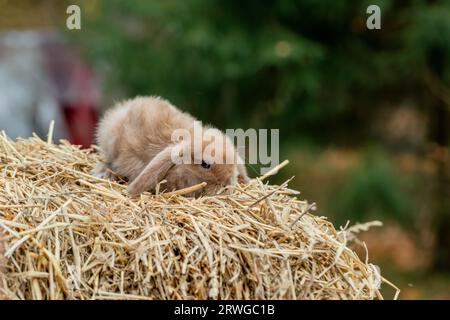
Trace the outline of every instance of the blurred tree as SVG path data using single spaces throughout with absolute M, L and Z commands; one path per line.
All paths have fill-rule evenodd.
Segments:
M 428 10 L 424 1 L 377 1 L 382 9 L 382 29 L 374 31 L 365 28 L 366 10 L 370 1 L 346 1 L 333 2 L 321 0 L 244 1 L 191 0 L 183 1 L 104 1 L 97 0 L 83 16 L 83 32 L 70 32 L 86 49 L 87 55 L 108 71 L 108 84 L 111 91 L 121 88 L 128 95 L 153 93 L 165 96 L 204 119 L 208 119 L 220 126 L 263 126 L 282 127 L 285 136 L 304 132 L 323 142 L 355 142 L 347 136 L 349 123 L 354 134 L 358 134 L 360 144 L 369 136 L 365 119 L 371 116 L 371 109 L 383 99 L 398 99 L 404 92 L 411 92 L 422 85 L 426 66 L 426 49 L 433 38 L 444 46 L 448 57 L 450 38 L 448 30 L 450 5 L 448 1 L 437 2 Z M 434 28 L 440 19 L 442 32 L 436 33 Z
M 450 107 L 442 97 L 438 97 L 434 99 L 430 99 L 431 108 L 430 109 L 431 121 L 433 121 L 433 126 L 431 126 L 430 135 L 431 141 L 435 142 L 438 152 L 434 158 L 437 168 L 437 172 L 433 186 L 434 190 L 434 204 L 436 214 L 434 218 L 434 224 L 437 231 L 436 237 L 437 241 L 437 252 L 435 262 L 435 267 L 440 269 L 447 270 L 450 268 L 450 178 L 450 171 L 449 164 L 439 151 L 449 145 L 449 123 L 448 110 Z M 428 52 L 429 65 L 430 71 L 429 76 L 436 82 L 441 82 L 444 75 L 443 73 L 445 61 L 445 53 L 441 47 L 432 47 Z M 437 85 L 433 82 L 432 86 Z

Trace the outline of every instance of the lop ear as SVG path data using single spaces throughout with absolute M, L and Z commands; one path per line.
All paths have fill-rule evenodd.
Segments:
M 174 165 L 171 156 L 172 150 L 174 146 L 168 146 L 154 157 L 147 165 L 140 174 L 128 187 L 128 192 L 133 195 L 137 195 L 149 190 L 154 189 L 158 183 L 162 180 L 167 173 Z

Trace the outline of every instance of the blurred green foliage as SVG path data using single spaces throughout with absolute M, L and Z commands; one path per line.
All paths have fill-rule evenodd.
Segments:
M 405 181 L 395 174 L 395 170 L 389 160 L 384 157 L 382 153 L 374 150 L 364 152 L 360 163 L 349 171 L 345 178 L 345 182 L 334 190 L 330 199 L 332 206 L 331 210 L 335 212 L 336 219 L 339 224 L 344 225 L 350 217 L 353 222 L 357 221 L 361 222 L 367 219 L 372 220 L 376 220 L 395 219 L 406 224 L 413 212 L 413 201 L 409 199 L 404 187 Z
M 339 138 L 348 141 L 356 140 L 348 137 L 349 127 L 364 134 L 366 121 L 380 96 L 393 92 L 397 95 L 421 85 L 427 62 L 427 50 L 432 46 L 438 46 L 450 54 L 450 1 L 436 1 L 430 6 L 427 1 L 338 1 L 318 0 L 240 1 L 236 0 L 134 1 L 94 1 L 94 9 L 83 17 L 83 32 L 70 33 L 86 50 L 87 55 L 108 71 L 107 85 L 110 90 L 122 89 L 129 96 L 152 93 L 164 96 L 202 118 L 222 127 L 271 127 L 282 128 L 285 139 L 302 133 L 321 142 L 334 141 Z M 373 31 L 365 28 L 366 10 L 369 4 L 379 4 L 382 14 L 382 29 Z M 450 69 L 447 62 L 445 73 L 448 79 Z M 357 138 L 358 142 L 364 142 L 365 135 Z

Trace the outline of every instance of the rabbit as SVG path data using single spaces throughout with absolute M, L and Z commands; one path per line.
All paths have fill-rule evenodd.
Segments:
M 127 178 L 129 182 L 128 191 L 131 195 L 138 195 L 146 191 L 153 191 L 162 180 L 166 181 L 161 188 L 171 191 L 188 187 L 203 182 L 208 183 L 204 188 L 187 195 L 196 197 L 206 195 L 213 195 L 228 185 L 234 185 L 238 182 L 247 183 L 249 179 L 245 166 L 231 140 L 218 129 L 208 126 L 201 126 L 197 120 L 189 114 L 181 111 L 166 100 L 159 97 L 151 96 L 149 97 L 139 97 L 121 102 L 106 112 L 97 129 L 97 143 L 100 150 L 105 156 L 106 163 L 101 162 L 96 165 L 92 172 L 95 176 L 107 179 L 114 179 L 112 171 L 118 175 Z M 176 139 L 173 138 L 175 130 L 190 134 L 188 138 L 181 136 Z M 212 139 L 220 143 L 212 144 Z M 233 159 L 230 164 L 226 159 Z M 204 152 L 213 148 L 212 152 Z M 200 147 L 195 148 L 195 144 Z

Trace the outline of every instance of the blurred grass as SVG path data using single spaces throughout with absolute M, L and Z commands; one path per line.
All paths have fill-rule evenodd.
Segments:
M 318 203 L 317 215 L 327 216 L 337 227 L 345 225 L 348 220 L 351 224 L 373 220 L 382 220 L 384 227 L 373 229 L 361 235 L 361 240 L 366 242 L 371 262 L 380 266 L 383 276 L 393 281 L 402 291 L 399 299 L 450 299 L 450 272 L 431 273 L 433 257 L 434 236 L 427 203 L 432 201 L 429 188 L 429 180 L 433 171 L 426 159 L 409 153 L 394 155 L 376 147 L 350 148 L 319 148 L 307 144 L 284 145 L 285 156 L 291 163 L 271 179 L 278 184 L 291 176 L 296 175 L 290 186 L 303 192 L 299 196 Z M 384 287 L 382 291 L 386 297 L 392 297 L 394 293 L 390 288 Z M 365 259 L 365 251 L 360 247 L 356 246 L 361 257 Z
M 290 165 L 281 171 L 278 176 L 273 178 L 273 181 L 279 183 L 293 175 L 297 176 L 291 183 L 293 187 L 301 191 L 303 196 L 311 201 L 319 202 L 319 208 L 337 224 L 345 224 L 348 218 L 354 222 L 364 219 L 382 219 L 391 218 L 401 221 L 414 216 L 415 199 L 414 195 L 409 188 L 417 178 L 414 174 L 407 174 L 398 170 L 398 166 L 390 156 L 381 149 L 366 147 L 362 149 L 322 148 L 295 145 L 287 148 L 282 154 L 290 161 Z
M 393 268 L 388 265 L 379 264 L 381 267 L 383 272 L 383 276 L 389 279 L 395 279 L 395 283 L 401 290 L 399 297 L 400 300 L 416 300 L 420 299 L 431 300 L 450 300 L 450 273 L 444 273 L 414 272 L 400 272 L 394 268 Z M 392 297 L 393 295 L 392 289 L 382 286 L 381 293 L 386 297 Z

